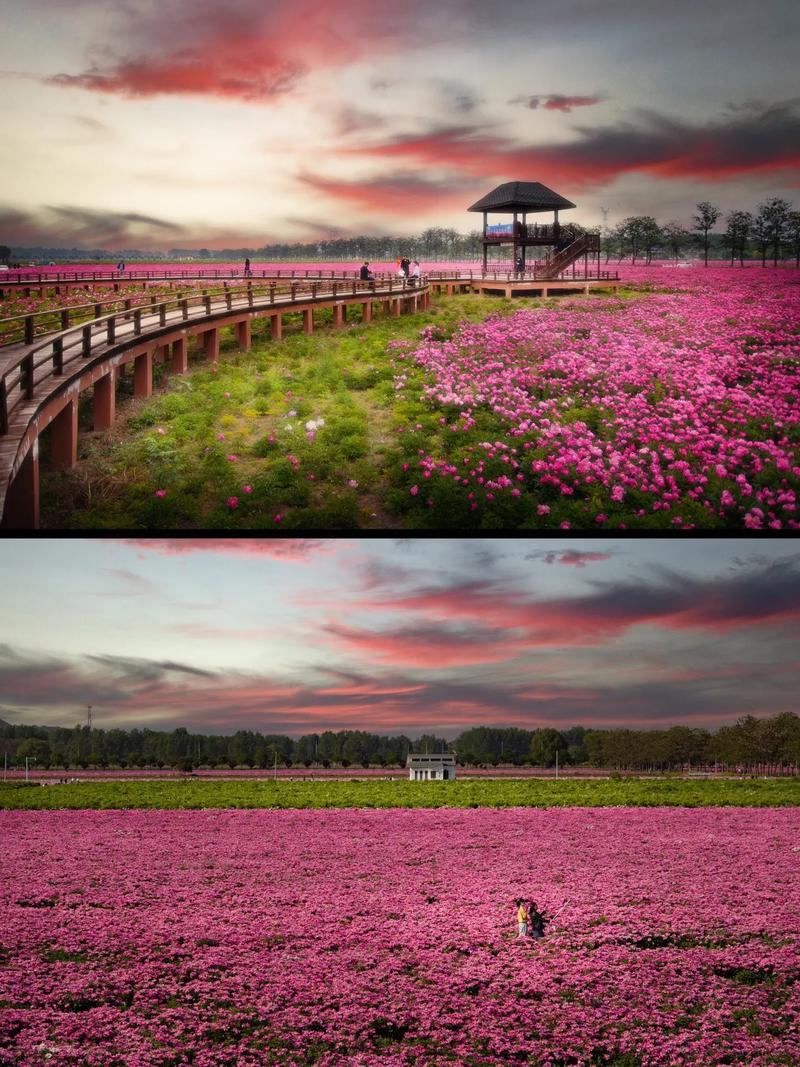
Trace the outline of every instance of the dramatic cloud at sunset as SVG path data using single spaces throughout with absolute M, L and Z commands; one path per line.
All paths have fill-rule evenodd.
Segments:
M 14 723 L 73 725 L 91 702 L 98 725 L 166 727 L 225 733 L 241 728 L 296 734 L 346 728 L 392 733 L 457 732 L 473 725 L 535 726 L 692 724 L 713 727 L 746 714 L 769 715 L 793 709 L 798 680 L 796 649 L 800 619 L 800 558 L 792 542 L 701 540 L 377 539 L 292 542 L 285 539 L 109 539 L 5 542 L 1 566 L 5 609 L 0 618 L 0 719 Z
M 549 8 L 526 0 L 446 0 L 385 5 L 365 0 L 194 0 L 128 0 L 123 5 L 94 0 L 1 0 L 0 72 L 4 101 L 0 130 L 9 159 L 0 206 L 0 239 L 6 243 L 115 248 L 238 247 L 338 233 L 412 233 L 429 224 L 472 230 L 466 206 L 504 180 L 541 181 L 578 203 L 573 220 L 590 226 L 639 212 L 689 221 L 697 200 L 710 199 L 724 210 L 752 209 L 769 195 L 795 197 L 800 177 L 795 43 L 800 17 L 791 0 L 766 0 L 757 6 L 681 0 L 659 7 L 623 1 L 568 0 Z

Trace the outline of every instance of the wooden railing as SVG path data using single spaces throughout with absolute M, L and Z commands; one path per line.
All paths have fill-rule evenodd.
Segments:
M 207 318 L 216 313 L 223 316 L 226 311 L 267 310 L 274 307 L 291 312 L 293 303 L 306 304 L 362 294 L 377 298 L 404 295 L 412 296 L 425 289 L 390 278 L 379 286 L 375 280 L 367 282 L 352 280 L 342 284 L 335 282 L 320 292 L 320 282 L 290 282 L 284 299 L 276 301 L 277 285 L 229 287 L 224 291 L 224 298 L 212 307 L 212 297 L 209 293 L 158 300 L 155 304 L 130 308 L 91 320 L 76 327 L 48 335 L 47 339 L 30 348 L 3 368 L 0 377 L 0 436 L 8 434 L 11 417 L 19 406 L 34 399 L 35 389 L 48 379 L 62 379 L 69 368 L 77 364 L 81 370 L 95 353 L 93 346 L 99 341 L 105 347 L 123 339 L 117 337 L 118 328 L 126 327 L 124 340 L 134 341 L 150 330 L 178 326 L 183 322 Z M 258 289 L 265 290 L 265 299 L 256 301 Z M 202 308 L 200 315 L 191 315 L 190 310 Z
M 0 346 L 20 343 L 33 344 L 36 338 L 53 331 L 54 324 L 58 321 L 60 330 L 67 330 L 71 324 L 71 320 L 82 321 L 101 318 L 104 309 L 120 305 L 126 311 L 130 312 L 136 307 L 156 307 L 164 298 L 158 295 L 144 296 L 138 301 L 133 297 L 129 296 L 97 301 L 90 303 L 56 308 L 0 319 Z M 230 286 L 225 282 L 221 288 L 201 289 L 200 296 L 224 294 Z M 275 287 L 281 293 L 289 291 L 289 281 Z M 180 300 L 186 295 L 182 290 L 174 294 L 174 299 Z M 263 286 L 253 286 L 254 290 L 267 288 Z M 88 310 L 89 314 L 80 314 Z

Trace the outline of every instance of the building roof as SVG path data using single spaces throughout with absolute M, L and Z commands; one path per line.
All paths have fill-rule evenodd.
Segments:
M 504 212 L 520 211 L 533 212 L 565 208 L 576 208 L 575 204 L 538 182 L 507 182 L 497 187 L 467 209 L 471 211 Z
M 426 765 L 437 764 L 437 763 L 450 765 L 455 763 L 455 753 L 423 754 L 414 753 L 407 756 L 407 766 L 411 766 L 413 762 L 420 762 Z

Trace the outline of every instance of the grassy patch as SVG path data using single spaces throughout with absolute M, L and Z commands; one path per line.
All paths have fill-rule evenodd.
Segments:
M 0 783 L 0 809 L 113 809 L 136 808 L 177 809 L 226 808 L 331 808 L 454 807 L 687 806 L 746 806 L 759 807 L 800 805 L 800 782 L 787 779 L 755 781 L 609 780 L 576 781 L 532 780 L 458 780 L 454 782 L 367 781 L 181 780 L 166 781 L 123 780 L 77 783 L 57 788 L 19 787 L 15 784 Z M 25 901 L 28 907 L 53 906 L 54 901 Z

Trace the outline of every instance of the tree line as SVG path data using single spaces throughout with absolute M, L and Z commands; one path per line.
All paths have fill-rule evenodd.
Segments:
M 199 766 L 265 768 L 276 766 L 403 767 L 409 752 L 455 751 L 459 764 L 471 766 L 578 766 L 624 770 L 667 770 L 695 766 L 750 767 L 757 764 L 800 764 L 800 718 L 791 712 L 764 719 L 746 716 L 713 732 L 700 728 L 677 726 L 657 730 L 569 728 L 561 731 L 554 728 L 523 729 L 480 726 L 467 730 L 452 741 L 430 734 L 413 739 L 403 735 L 389 736 L 363 731 L 328 731 L 295 737 L 241 730 L 229 736 L 193 734 L 181 727 L 171 731 L 100 729 L 77 724 L 73 729 L 5 724 L 0 727 L 0 745 L 9 764 L 20 766 L 27 758 L 43 768 L 174 767 L 189 770 Z
M 650 261 L 655 256 L 678 259 L 690 249 L 701 250 L 707 265 L 709 254 L 743 264 L 745 258 L 760 257 L 763 266 L 770 257 L 774 264 L 788 256 L 800 267 L 800 214 L 788 200 L 771 196 L 753 211 L 733 210 L 724 217 L 721 209 L 707 201 L 699 203 L 689 225 L 673 220 L 660 223 L 652 216 L 629 216 L 600 235 L 607 262 L 613 257 Z M 163 258 L 169 259 L 236 260 L 252 259 L 302 261 L 391 260 L 403 254 L 418 260 L 477 260 L 482 250 L 482 234 L 477 229 L 464 235 L 451 228 L 430 227 L 419 234 L 410 236 L 340 236 L 316 242 L 275 242 L 256 247 L 242 247 L 213 250 L 206 248 L 172 248 L 167 254 L 131 249 L 112 254 L 107 251 L 54 248 L 23 248 L 0 245 L 0 262 L 6 262 L 11 257 L 45 259 L 89 259 L 100 261 L 122 255 L 128 260 Z M 725 230 L 714 230 L 721 219 L 725 224 Z M 570 224 L 579 233 L 585 228 Z
M 649 262 L 657 252 L 677 260 L 690 248 L 700 248 L 707 266 L 710 253 L 718 257 L 729 258 L 732 266 L 736 261 L 743 265 L 745 258 L 760 257 L 763 267 L 770 257 L 775 265 L 787 256 L 794 257 L 796 266 L 800 266 L 800 211 L 794 211 L 791 202 L 773 196 L 760 204 L 755 212 L 733 210 L 724 218 L 726 230 L 714 232 L 714 228 L 722 217 L 722 210 L 707 201 L 699 202 L 689 228 L 674 220 L 659 224 L 653 216 L 629 216 L 603 235 L 602 244 L 608 262 L 614 255 L 620 260 L 630 258 L 634 264 L 639 258 Z

